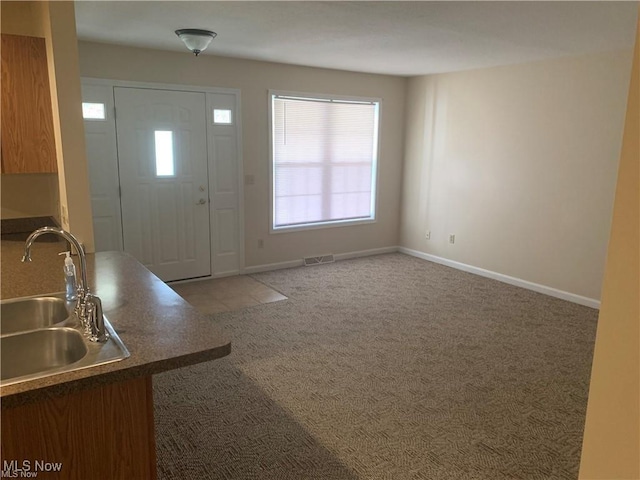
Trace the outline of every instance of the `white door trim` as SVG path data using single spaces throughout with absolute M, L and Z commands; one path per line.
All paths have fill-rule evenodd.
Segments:
M 88 85 L 97 85 L 115 87 L 122 87 L 195 92 L 226 94 L 235 96 L 236 116 L 235 120 L 237 129 L 236 140 L 236 146 L 238 166 L 237 172 L 238 200 L 238 246 L 239 258 L 238 273 L 243 273 L 245 269 L 245 237 L 244 214 L 244 177 L 242 139 L 241 89 L 217 87 L 144 82 L 88 77 L 81 77 L 81 83 Z M 211 258 L 212 263 L 211 268 L 212 273 L 211 277 L 217 277 L 214 273 L 213 254 Z M 214 252 L 213 235 L 210 235 L 211 241 L 210 247 L 212 253 Z M 115 123 L 115 116 L 111 115 L 111 121 Z M 223 276 L 233 274 L 232 272 L 226 272 Z M 210 157 L 207 162 L 212 162 Z M 209 184 L 210 190 L 213 185 Z M 209 227 L 213 229 L 213 224 Z

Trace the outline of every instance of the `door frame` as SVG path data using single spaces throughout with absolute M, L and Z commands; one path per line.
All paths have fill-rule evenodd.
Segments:
M 214 266 L 214 242 L 215 210 L 211 193 L 209 195 L 210 201 L 209 206 L 210 228 L 211 276 L 184 280 L 185 282 L 235 275 L 243 273 L 245 268 L 245 247 L 244 202 L 244 176 L 242 142 L 243 135 L 242 128 L 242 118 L 241 89 L 217 87 L 132 81 L 89 77 L 81 77 L 81 84 L 111 87 L 112 91 L 116 87 L 193 92 L 233 95 L 235 99 L 235 111 L 234 122 L 236 126 L 236 144 L 237 160 L 236 179 L 238 195 L 238 236 L 237 240 L 238 262 L 238 270 L 216 274 Z M 206 129 L 207 135 L 207 164 L 210 171 L 213 167 L 209 141 L 209 122 L 207 121 Z M 115 113 L 111 111 L 112 115 L 107 115 L 107 121 L 112 123 L 115 129 L 117 119 Z M 214 186 L 209 175 L 208 181 L 210 193 Z M 118 162 L 117 156 L 113 161 Z M 206 119 L 209 119 L 208 111 Z

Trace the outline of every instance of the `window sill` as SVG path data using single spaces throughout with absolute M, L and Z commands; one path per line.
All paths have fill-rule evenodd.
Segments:
M 293 226 L 273 227 L 270 228 L 270 234 L 290 233 L 295 232 L 310 230 L 324 229 L 331 228 L 351 226 L 355 226 L 359 225 L 377 223 L 377 219 L 373 218 L 363 219 L 337 221 L 318 223 L 312 223 Z

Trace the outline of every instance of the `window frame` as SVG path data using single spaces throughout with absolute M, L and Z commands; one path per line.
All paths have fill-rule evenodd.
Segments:
M 379 171 L 382 110 L 382 99 L 378 97 L 363 97 L 359 96 L 326 94 L 291 91 L 276 90 L 268 89 L 268 124 L 269 146 L 269 196 L 270 200 L 269 207 L 269 234 L 289 233 L 299 231 L 359 225 L 377 223 L 378 213 L 378 201 Z M 274 116 L 273 101 L 275 96 L 281 96 L 313 100 L 334 100 L 343 102 L 364 103 L 373 103 L 377 104 L 376 133 L 376 139 L 374 143 L 375 150 L 372 165 L 371 183 L 372 189 L 371 216 L 367 218 L 340 220 L 333 220 L 276 227 L 274 211 L 275 205 L 275 178 L 274 173 L 275 165 L 273 137 L 274 133 Z

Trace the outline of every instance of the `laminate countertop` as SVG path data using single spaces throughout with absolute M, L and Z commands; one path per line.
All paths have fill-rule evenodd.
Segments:
M 129 351 L 131 356 L 120 361 L 76 371 L 59 374 L 2 387 L 0 393 L 3 408 L 53 396 L 63 395 L 77 390 L 141 376 L 147 376 L 169 370 L 216 359 L 228 355 L 231 349 L 230 340 L 216 320 L 200 313 L 130 255 L 123 252 L 101 252 L 87 255 L 88 282 L 92 292 L 101 298 L 104 314 Z M 1 299 L 62 292 L 64 288 L 63 261 L 57 254 L 61 249 L 61 243 L 36 242 L 32 248 L 32 263 L 21 263 L 24 242 L 1 241 Z

